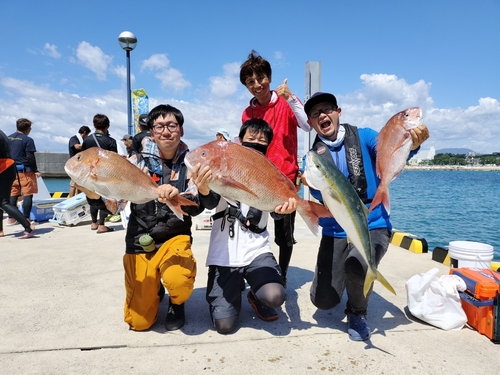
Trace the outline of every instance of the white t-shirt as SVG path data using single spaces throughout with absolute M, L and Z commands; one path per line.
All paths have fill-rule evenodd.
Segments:
M 252 262 L 255 258 L 264 253 L 271 252 L 271 247 L 269 241 L 269 234 L 267 229 L 258 234 L 241 228 L 241 222 L 235 218 L 234 227 L 234 235 L 232 239 L 229 235 L 230 222 L 227 220 L 227 216 L 214 221 L 211 232 L 210 241 L 206 264 L 208 266 L 213 265 L 233 267 L 241 267 L 246 266 Z M 269 214 L 263 211 L 258 227 L 263 228 L 267 226 Z M 224 211 L 228 206 L 227 201 L 221 197 L 215 212 Z M 246 216 L 250 207 L 241 203 L 240 211 Z M 224 229 L 221 232 L 221 225 L 224 219 L 225 221 Z

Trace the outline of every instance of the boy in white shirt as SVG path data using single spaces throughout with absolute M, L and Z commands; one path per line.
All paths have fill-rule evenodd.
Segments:
M 266 321 L 278 320 L 278 315 L 275 309 L 283 304 L 286 294 L 281 270 L 272 253 L 267 228 L 268 214 L 239 202 L 229 202 L 218 194 L 210 190 L 208 184 L 212 171 L 207 166 L 200 171 L 198 165 L 193 172 L 192 178 L 198 188 L 200 203 L 208 209 L 217 207 L 212 229 L 208 254 L 206 263 L 209 268 L 206 298 L 210 306 L 211 318 L 218 333 L 225 334 L 234 330 L 241 308 L 241 293 L 245 278 L 251 288 L 246 297 L 259 318 Z M 252 148 L 265 154 L 273 136 L 273 130 L 267 122 L 261 119 L 250 119 L 242 125 L 239 136 L 243 146 Z M 289 214 L 297 209 L 297 201 L 291 197 L 287 202 L 278 206 L 271 215 L 277 220 L 282 215 Z

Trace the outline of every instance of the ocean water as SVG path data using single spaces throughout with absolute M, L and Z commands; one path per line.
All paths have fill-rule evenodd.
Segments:
M 500 261 L 500 203 L 496 201 L 500 187 L 500 171 L 483 171 L 461 170 L 446 171 L 438 170 L 406 170 L 390 184 L 391 218 L 393 227 L 399 231 L 407 232 L 426 239 L 430 251 L 439 246 L 447 246 L 450 241 L 460 240 L 486 243 L 494 247 L 494 259 Z M 49 192 L 69 192 L 69 179 L 64 178 L 44 179 Z
M 447 246 L 449 242 L 457 240 L 481 242 L 494 246 L 494 260 L 500 260 L 500 210 L 497 200 L 500 184 L 500 171 L 452 170 L 448 171 L 428 170 L 406 170 L 390 184 L 391 220 L 394 228 L 398 230 L 408 232 L 426 239 L 431 251 L 437 246 Z

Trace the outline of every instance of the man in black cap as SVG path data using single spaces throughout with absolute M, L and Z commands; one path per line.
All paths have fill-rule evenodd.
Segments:
M 368 340 L 372 334 L 366 320 L 368 301 L 372 288 L 365 297 L 363 289 L 367 266 L 358 250 L 353 245 L 349 246 L 345 231 L 334 218 L 323 218 L 318 222 L 322 228 L 322 236 L 318 253 L 315 273 L 310 293 L 311 300 L 318 309 L 328 310 L 339 304 L 345 289 L 348 297 L 345 312 L 347 316 L 349 338 L 356 341 Z M 376 176 L 376 148 L 378 132 L 369 128 L 359 128 L 345 123 L 340 125 L 341 110 L 334 95 L 328 93 L 316 92 L 305 104 L 304 109 L 308 118 L 307 122 L 317 133 L 312 149 L 317 151 L 320 156 L 332 161 L 351 183 L 364 203 L 369 207 L 380 182 Z M 388 249 L 392 227 L 389 216 L 381 204 L 369 212 L 368 221 L 374 261 L 376 268 Z M 417 153 L 421 144 L 430 136 L 424 124 L 411 131 L 413 145 L 410 157 Z M 320 191 L 310 188 L 311 195 L 319 201 L 323 201 Z M 303 176 L 303 183 L 308 184 Z
M 134 136 L 132 140 L 132 149 L 140 153 L 142 150 L 142 142 L 143 138 L 147 136 L 149 137 L 150 135 L 150 131 L 148 125 L 148 115 L 146 114 L 141 114 L 138 121 L 139 125 L 141 131 Z

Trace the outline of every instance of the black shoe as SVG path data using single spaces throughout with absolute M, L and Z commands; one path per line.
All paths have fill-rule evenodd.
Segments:
M 179 305 L 176 305 L 169 301 L 169 307 L 166 318 L 165 325 L 167 331 L 172 331 L 177 330 L 183 327 L 185 323 L 184 303 Z
M 247 298 L 250 304 L 253 308 L 259 318 L 265 321 L 273 321 L 279 318 L 276 310 L 264 304 L 259 300 L 255 297 L 251 290 L 247 293 Z

